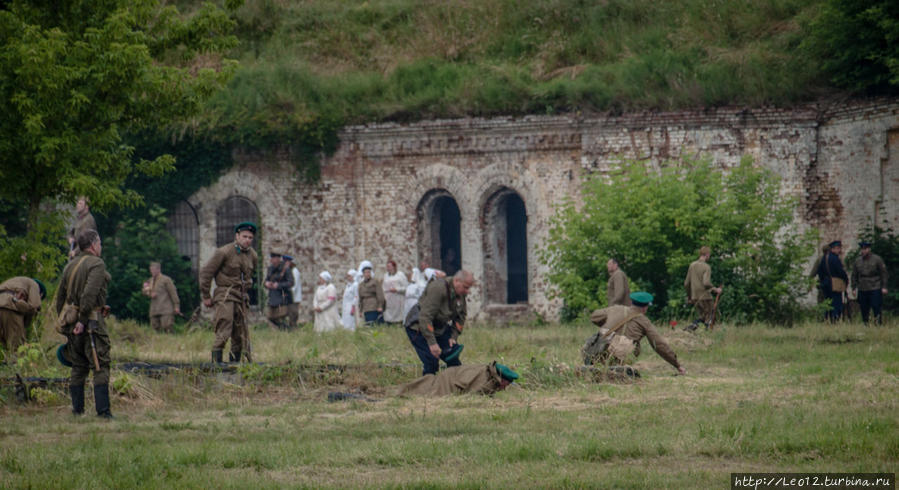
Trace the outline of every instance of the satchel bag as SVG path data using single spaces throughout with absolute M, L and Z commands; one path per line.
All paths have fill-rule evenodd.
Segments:
M 79 307 L 71 302 L 71 294 L 74 278 L 77 271 L 87 257 L 85 256 L 75 265 L 68 279 L 66 293 L 67 297 L 63 307 L 59 313 L 55 326 L 57 332 L 62 334 L 65 326 L 77 323 L 79 314 Z
M 614 339 L 619 337 L 624 339 L 631 344 L 630 351 L 623 355 L 625 357 L 633 351 L 633 341 L 623 336 L 616 335 L 618 330 L 630 321 L 641 314 L 637 313 L 628 316 L 613 328 L 606 332 L 598 332 L 587 339 L 582 349 L 583 356 L 585 365 L 590 366 L 601 360 L 603 355 L 609 348 L 611 343 L 615 343 L 616 347 L 611 353 L 621 360 L 615 352 L 622 352 L 627 348 L 622 345 L 620 340 L 614 342 Z
M 831 278 L 831 292 L 839 292 L 841 293 L 846 291 L 846 282 L 841 278 L 837 277 L 833 277 L 830 270 L 828 257 L 825 256 L 825 265 L 828 274 Z

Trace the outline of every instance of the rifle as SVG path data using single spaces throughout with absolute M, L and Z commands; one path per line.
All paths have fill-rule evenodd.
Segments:
M 96 347 L 95 340 L 93 335 L 93 331 L 92 326 L 88 325 L 87 329 L 90 340 L 92 351 L 92 355 L 95 367 L 95 371 L 100 371 L 100 367 Z
M 716 296 L 714 304 L 712 317 L 710 321 L 709 327 L 709 330 L 713 330 L 716 319 L 717 313 L 717 309 L 718 303 L 721 295 L 720 291 Z M 720 290 L 721 286 L 719 286 Z
M 243 319 L 242 334 L 244 346 L 244 350 L 248 362 L 252 364 L 252 351 L 250 339 L 247 313 L 249 309 L 249 299 L 245 284 L 245 276 L 243 272 L 241 272 L 241 284 L 243 308 L 244 308 L 243 315 Z M 241 362 L 239 358 L 237 362 Z

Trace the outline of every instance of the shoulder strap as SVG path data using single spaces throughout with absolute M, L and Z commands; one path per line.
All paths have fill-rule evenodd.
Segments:
M 72 291 L 73 281 L 76 273 L 80 266 L 88 256 L 83 256 L 75 265 L 69 276 L 67 283 L 67 290 L 66 295 L 67 293 L 66 303 L 72 296 Z
M 620 322 L 614 327 L 607 332 L 603 337 L 608 339 L 627 323 L 643 313 L 638 312 L 627 316 Z

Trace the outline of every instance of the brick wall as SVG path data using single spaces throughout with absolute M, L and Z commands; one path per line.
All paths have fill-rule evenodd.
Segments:
M 252 200 L 258 208 L 263 232 L 258 250 L 267 254 L 272 248 L 294 254 L 302 275 L 305 303 L 310 303 L 316 275 L 327 268 L 342 289 L 345 272 L 365 258 L 374 262 L 376 276 L 382 276 L 387 259 L 394 259 L 407 272 L 423 257 L 431 254 L 428 239 L 430 222 L 422 208 L 435 191 L 454 197 L 461 213 L 461 255 L 463 266 L 475 273 L 478 283 L 469 296 L 469 312 L 511 314 L 522 309 L 496 306 L 486 299 L 500 297 L 486 289 L 502 287 L 503 264 L 496 262 L 499 231 L 492 203 L 513 191 L 525 202 L 527 220 L 528 311 L 555 319 L 560 304 L 547 298 L 546 269 L 535 256 L 556 204 L 569 196 L 576 199 L 581 175 L 606 172 L 622 158 L 642 160 L 648 165 L 659 165 L 666 160 L 701 153 L 723 169 L 736 165 L 745 154 L 783 176 L 783 192 L 801 200 L 796 213 L 796 226 L 819 226 L 824 237 L 852 242 L 858 230 L 871 218 L 897 229 L 899 214 L 899 100 L 894 99 L 827 107 L 817 105 L 793 110 L 729 108 L 665 113 L 652 112 L 588 117 L 562 116 L 427 121 L 408 125 L 376 124 L 344 128 L 338 152 L 323 162 L 321 180 L 313 185 L 304 182 L 283 153 L 272 156 L 237 154 L 238 164 L 211 186 L 189 198 L 199 217 L 201 264 L 215 249 L 215 208 L 221 201 L 236 194 Z

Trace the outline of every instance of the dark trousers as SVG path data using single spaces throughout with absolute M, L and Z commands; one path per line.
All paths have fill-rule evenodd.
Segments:
M 405 330 L 412 345 L 423 364 L 423 375 L 432 374 L 436 374 L 439 368 L 439 359 L 431 354 L 427 341 L 419 331 L 406 328 Z M 441 360 L 445 354 L 450 352 L 449 342 L 451 338 L 451 331 L 448 327 L 443 334 L 436 337 L 437 342 L 441 349 Z M 448 367 L 462 365 L 458 357 L 450 361 L 445 361 Z
M 363 313 L 365 323 L 368 325 L 377 324 L 384 324 L 382 312 L 379 312 L 375 310 L 373 311 L 367 311 Z
M 827 312 L 827 317 L 831 322 L 835 322 L 841 318 L 843 309 L 842 292 L 837 292 L 829 291 L 827 295 L 830 300 L 831 304 L 831 310 Z
M 858 300 L 863 321 L 866 325 L 868 323 L 870 310 L 873 310 L 875 318 L 878 322 L 882 322 L 882 309 L 883 297 L 881 289 L 874 289 L 876 290 L 864 291 L 858 290 Z

